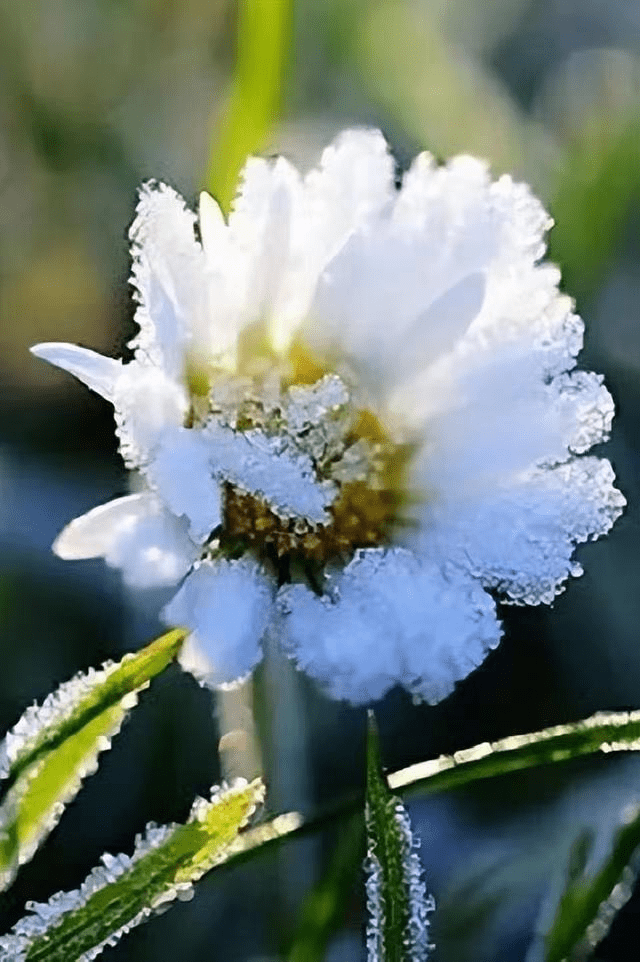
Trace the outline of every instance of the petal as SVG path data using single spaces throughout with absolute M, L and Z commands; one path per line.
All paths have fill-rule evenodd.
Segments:
M 554 467 L 531 470 L 464 500 L 438 501 L 426 506 L 420 543 L 423 551 L 433 558 L 445 557 L 485 585 L 505 593 L 512 602 L 528 604 L 551 603 L 568 576 L 582 574 L 582 568 L 572 560 L 576 544 L 604 536 L 621 513 L 626 502 L 624 497 L 614 486 L 614 473 L 608 460 L 589 457 L 582 457 Z
M 206 435 L 209 448 L 209 463 L 216 476 L 263 500 L 282 518 L 302 517 L 314 524 L 328 522 L 327 509 L 337 494 L 335 485 L 329 481 L 318 481 L 311 457 L 284 443 L 284 438 L 269 436 L 258 428 L 242 432 L 215 423 L 207 426 Z
M 194 430 L 175 428 L 165 432 L 146 471 L 149 481 L 173 513 L 187 519 L 192 539 L 202 544 L 222 522 L 222 503 L 220 486 L 215 477 L 209 462 L 212 451 L 201 433 Z
M 182 383 L 169 377 L 161 367 L 135 359 L 128 364 L 122 366 L 121 373 L 114 390 L 114 402 L 116 427 L 120 440 L 120 452 L 128 467 L 139 467 L 147 464 L 161 437 L 168 428 L 175 428 L 183 423 L 188 409 L 188 401 L 185 388 Z
M 478 236 L 477 242 L 461 245 L 443 235 L 412 231 L 389 221 L 378 223 L 375 229 L 356 232 L 327 266 L 320 278 L 303 335 L 320 352 L 348 353 L 362 378 L 389 391 L 405 376 L 455 344 L 468 328 L 483 303 L 483 276 L 487 269 L 491 254 L 490 238 Z M 457 301 L 461 306 L 461 318 L 452 316 Z
M 298 171 L 282 157 L 272 161 L 251 157 L 247 162 L 241 174 L 241 186 L 229 218 L 229 236 L 234 255 L 234 282 L 240 291 L 245 323 L 262 321 L 277 313 L 276 306 L 290 252 L 292 209 L 298 204 L 301 185 Z
M 179 378 L 183 372 L 187 347 L 192 343 L 195 333 L 203 329 L 204 319 L 208 314 L 208 296 L 204 254 L 195 237 L 195 215 L 188 210 L 182 198 L 167 185 L 150 183 L 142 188 L 135 218 L 130 230 L 133 257 L 132 282 L 137 291 L 139 305 L 134 317 L 141 330 L 130 344 L 147 359 L 160 366 L 172 377 Z
M 324 267 L 343 245 L 353 231 L 373 221 L 392 200 L 394 192 L 394 165 L 385 140 L 380 131 L 355 129 L 343 132 L 323 153 L 319 168 L 312 170 L 304 180 L 302 194 L 296 196 L 292 212 L 291 255 L 288 273 L 283 282 L 281 296 L 271 324 L 272 336 L 277 350 L 282 350 L 288 345 L 296 328 L 306 315 L 319 277 Z
M 213 261 L 216 257 L 221 247 L 227 244 L 227 229 L 223 214 L 217 202 L 207 192 L 202 191 L 199 198 L 199 226 L 202 245 L 206 255 Z
M 162 618 L 168 624 L 187 628 L 192 631 L 196 649 L 187 649 L 184 667 L 195 672 L 202 681 L 212 686 L 228 684 L 239 680 L 253 669 L 261 657 L 260 643 L 271 616 L 273 591 L 271 582 L 254 561 L 242 559 L 237 561 L 202 562 L 186 579 L 178 592 L 162 612 Z
M 183 577 L 196 559 L 197 549 L 188 537 L 184 526 L 165 512 L 155 497 L 147 492 L 122 497 L 97 507 L 73 521 L 63 530 L 54 543 L 53 549 L 58 556 L 66 560 L 77 560 L 102 556 L 110 566 L 121 569 L 125 581 L 132 586 L 143 588 L 175 583 Z
M 91 389 L 109 401 L 113 401 L 113 395 L 115 384 L 122 370 L 122 362 L 73 344 L 53 342 L 34 345 L 30 350 L 35 356 L 63 369 L 72 374 Z
M 430 703 L 437 703 L 451 692 L 456 682 L 467 676 L 499 642 L 501 630 L 495 614 L 495 603 L 475 581 L 462 572 L 445 571 L 435 563 L 419 558 L 404 549 L 360 551 L 340 575 L 329 577 L 326 592 L 321 598 L 302 585 L 292 585 L 281 590 L 278 603 L 284 612 L 285 645 L 301 669 L 319 681 L 333 697 L 360 704 L 380 697 L 396 683 Z
M 566 462 L 574 453 L 582 453 L 607 438 L 614 412 L 613 402 L 599 375 L 577 370 L 550 378 L 548 351 L 495 347 L 490 351 L 477 352 L 468 363 L 456 356 L 435 375 L 432 371 L 411 386 L 407 385 L 392 402 L 428 441 L 415 463 L 416 488 L 427 491 L 447 493 L 464 501 L 472 491 L 488 490 L 537 465 Z

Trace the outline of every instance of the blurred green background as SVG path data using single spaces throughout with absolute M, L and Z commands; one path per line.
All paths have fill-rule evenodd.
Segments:
M 131 597 L 102 562 L 63 563 L 49 553 L 57 530 L 78 513 L 127 490 L 125 473 L 117 455 L 110 407 L 65 375 L 30 357 L 27 347 L 36 341 L 65 340 L 117 355 L 133 333 L 126 234 L 140 182 L 151 177 L 172 183 L 191 203 L 205 183 L 227 202 L 246 149 L 283 153 L 306 169 L 337 131 L 352 124 L 381 127 L 402 169 L 421 148 L 441 158 L 464 151 L 488 158 L 496 175 L 506 171 L 531 183 L 557 220 L 549 249 L 588 326 L 581 364 L 604 373 L 619 410 L 608 454 L 631 506 L 606 541 L 578 552 L 587 572 L 549 610 L 502 609 L 507 634 L 499 649 L 443 705 L 428 709 L 393 691 L 378 709 L 383 749 L 390 769 L 489 739 L 587 715 L 597 709 L 640 707 L 640 4 L 635 0 L 301 0 L 249 0 L 242 5 L 226 0 L 0 0 L 0 726 L 8 729 L 26 705 L 78 670 L 138 646 L 158 632 L 159 593 Z M 515 776 L 409 806 L 420 836 L 429 887 L 438 903 L 433 932 L 439 962 L 514 962 L 523 958 L 547 888 L 562 870 L 567 847 L 580 828 L 591 827 L 601 848 L 624 808 L 640 797 L 640 762 L 632 758 L 584 761 L 550 773 Z M 331 826 L 241 868 L 212 875 L 201 883 L 194 900 L 142 928 L 103 957 L 107 960 L 348 960 L 363 958 L 363 888 L 354 826 Z M 103 851 L 128 851 L 146 822 L 185 818 L 194 794 L 220 777 L 213 698 L 175 668 L 155 683 L 95 775 L 0 907 L 3 931 L 21 917 L 25 901 L 78 885 Z M 364 713 L 326 701 L 311 685 L 283 670 L 279 700 L 269 699 L 271 681 L 258 672 L 260 725 L 276 808 L 298 807 L 307 812 L 362 785 Z M 637 892 L 594 957 L 601 961 L 625 958 L 625 940 L 640 934 L 640 898 Z M 305 896 L 324 877 L 336 931 L 308 935 L 319 912 Z M 238 15 L 245 17 L 244 43 L 237 45 Z M 284 67 L 281 79 L 271 73 L 281 51 Z

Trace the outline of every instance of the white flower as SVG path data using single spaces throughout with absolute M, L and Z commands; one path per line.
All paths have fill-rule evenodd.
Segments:
M 265 632 L 276 632 L 292 658 L 336 697 L 366 703 L 398 684 L 431 703 L 445 697 L 499 642 L 501 631 L 490 590 L 515 603 L 549 603 L 580 567 L 573 559 L 575 545 L 606 533 L 625 504 L 608 461 L 584 455 L 609 431 L 614 406 L 600 376 L 575 369 L 584 325 L 558 290 L 558 269 L 541 261 L 551 220 L 527 188 L 505 176 L 492 183 L 483 163 L 465 156 L 438 167 L 426 153 L 418 157 L 396 190 L 393 163 L 379 132 L 348 130 L 324 152 L 319 168 L 302 178 L 286 160 L 250 159 L 228 224 L 209 195 L 202 194 L 198 221 L 169 186 L 144 186 L 131 232 L 139 330 L 127 364 L 65 343 L 37 345 L 35 354 L 69 371 L 113 403 L 123 458 L 142 478 L 143 492 L 111 502 L 70 523 L 54 544 L 62 558 L 104 556 L 133 585 L 182 583 L 163 617 L 193 630 L 186 662 L 216 685 L 232 682 L 256 666 Z

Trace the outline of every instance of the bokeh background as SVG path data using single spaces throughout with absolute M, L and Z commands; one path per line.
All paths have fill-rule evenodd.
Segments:
M 348 125 L 375 125 L 385 131 L 401 169 L 420 148 L 442 158 L 464 151 L 488 158 L 495 173 L 510 172 L 532 184 L 557 221 L 549 247 L 588 327 L 581 365 L 604 373 L 619 410 L 607 451 L 631 506 L 608 538 L 577 552 L 587 571 L 548 609 L 503 609 L 506 635 L 499 649 L 445 703 L 429 709 L 394 691 L 378 708 L 383 751 L 390 770 L 474 743 L 589 715 L 596 710 L 640 707 L 640 2 L 632 0 L 296 0 L 279 112 L 261 145 L 308 168 L 334 133 Z M 0 728 L 7 729 L 27 705 L 75 672 L 138 647 L 158 633 L 159 594 L 130 596 L 102 562 L 64 563 L 50 553 L 50 543 L 67 520 L 128 489 L 115 444 L 111 408 L 72 379 L 28 355 L 29 344 L 63 339 L 116 355 L 133 333 L 127 237 L 139 182 L 152 177 L 170 182 L 192 202 L 220 159 L 237 55 L 237 3 L 225 0 L 0 0 Z M 439 962 L 514 962 L 523 959 L 547 893 L 565 870 L 568 847 L 581 830 L 592 830 L 598 853 L 628 806 L 640 800 L 640 760 L 629 756 L 577 762 L 550 772 L 523 774 L 410 804 L 430 888 L 438 901 L 432 929 Z M 363 887 L 356 827 L 342 820 L 238 868 L 214 873 L 199 885 L 194 899 L 140 929 L 103 957 L 107 960 L 355 960 L 363 957 Z M 23 914 L 24 903 L 79 884 L 103 851 L 128 851 L 147 821 L 184 820 L 194 795 L 221 777 L 217 748 L 220 731 L 213 697 L 175 667 L 155 682 L 87 786 L 0 906 L 3 932 Z M 282 678 L 257 674 L 258 727 L 276 809 L 298 808 L 308 814 L 363 785 L 364 713 L 333 703 L 282 666 Z M 325 947 L 305 940 L 300 919 L 307 895 L 329 870 L 339 924 Z M 640 936 L 640 890 L 636 892 L 593 957 L 601 962 L 624 958 Z

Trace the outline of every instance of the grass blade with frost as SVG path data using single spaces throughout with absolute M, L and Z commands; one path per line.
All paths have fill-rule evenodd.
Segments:
M 640 807 L 636 806 L 632 811 L 625 810 L 622 822 L 613 839 L 610 851 L 600 863 L 594 866 L 589 859 L 592 840 L 583 833 L 576 838 L 564 877 L 550 894 L 538 927 L 538 934 L 527 956 L 527 962 L 560 962 L 591 957 L 593 950 L 606 935 L 616 914 L 629 899 L 640 870 Z
M 417 794 L 423 796 L 447 791 L 482 780 L 542 766 L 558 764 L 574 758 L 599 753 L 612 753 L 640 750 L 640 711 L 597 713 L 587 719 L 555 726 L 528 734 L 509 736 L 492 743 L 482 743 L 473 747 L 413 765 L 390 774 L 387 779 L 391 790 Z M 314 831 L 356 811 L 362 804 L 362 794 L 355 793 L 347 798 L 337 801 L 315 816 L 304 821 L 297 812 L 286 813 L 242 835 L 242 845 L 236 846 L 225 861 L 230 863 L 250 860 L 261 852 Z
M 5 783 L 5 792 L 0 808 L 0 889 L 6 888 L 14 878 L 18 868 L 32 857 L 39 844 L 57 823 L 65 806 L 77 793 L 85 777 L 96 770 L 98 755 L 110 746 L 111 740 L 118 732 L 129 709 L 136 704 L 138 693 L 176 657 L 186 634 L 177 629 L 166 634 L 135 654 L 128 654 L 118 663 L 109 663 L 101 668 L 73 678 L 47 697 L 41 706 L 30 706 L 0 745 L 0 777 Z
M 492 743 L 485 742 L 473 747 L 408 767 L 389 776 L 389 785 L 394 790 L 410 790 L 423 794 L 439 792 L 488 778 L 601 752 L 640 751 L 640 710 L 631 712 L 601 712 L 581 721 L 558 725 L 529 734 L 509 736 Z
M 426 890 L 407 813 L 399 799 L 390 794 L 381 767 L 378 736 L 373 714 L 370 712 L 367 751 L 367 777 L 366 814 L 368 849 L 365 865 L 368 876 L 366 884 L 367 904 L 369 917 L 367 929 L 367 953 L 369 962 L 424 962 L 431 948 L 428 938 L 429 923 L 428 915 L 434 906 L 432 898 L 426 896 Z
M 156 910 L 174 899 L 191 897 L 194 882 L 207 872 L 236 837 L 264 797 L 263 784 L 257 780 L 249 784 L 241 781 L 229 789 L 215 790 L 209 802 L 197 798 L 187 824 L 158 827 L 150 824 L 143 836 L 137 838 L 133 855 L 103 856 L 103 864 L 92 871 L 78 891 L 57 893 L 48 903 L 29 905 L 32 914 L 21 920 L 8 935 L 0 939 L 0 962 L 92 962 L 106 946 L 115 944 L 130 929 L 144 921 Z

